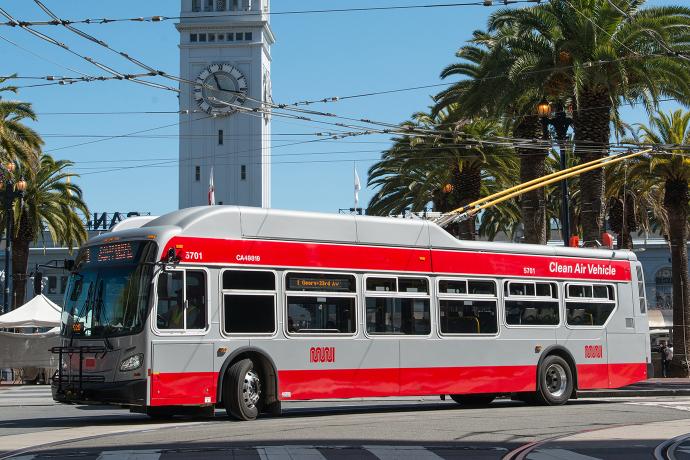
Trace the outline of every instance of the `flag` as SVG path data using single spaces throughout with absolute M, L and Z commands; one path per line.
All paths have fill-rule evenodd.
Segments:
M 361 190 L 361 186 L 359 177 L 355 166 L 354 171 L 354 197 L 355 211 L 358 207 L 359 199 L 359 191 Z
M 213 173 L 213 166 L 211 169 L 210 176 L 208 194 L 208 204 L 211 205 L 215 205 L 215 191 Z

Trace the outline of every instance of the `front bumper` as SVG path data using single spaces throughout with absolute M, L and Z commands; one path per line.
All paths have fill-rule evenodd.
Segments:
M 110 404 L 132 406 L 146 406 L 147 379 L 116 382 L 75 382 L 61 383 L 55 379 L 51 386 L 53 399 L 58 402 L 69 404 Z

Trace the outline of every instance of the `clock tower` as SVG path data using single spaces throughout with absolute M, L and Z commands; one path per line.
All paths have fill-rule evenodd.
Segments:
M 216 204 L 228 204 L 263 207 L 270 207 L 271 155 L 271 120 L 266 107 L 262 108 L 259 101 L 271 101 L 270 47 L 275 42 L 269 21 L 269 0 L 182 0 L 181 19 L 176 26 L 180 34 L 180 75 L 185 82 L 180 83 L 179 105 L 180 109 L 179 142 L 179 208 L 208 204 L 210 174 L 213 170 Z M 255 112 L 242 109 L 262 109 Z

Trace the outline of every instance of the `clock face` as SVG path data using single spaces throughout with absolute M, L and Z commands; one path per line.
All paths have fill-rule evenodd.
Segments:
M 246 102 L 247 84 L 245 76 L 236 68 L 229 64 L 212 64 L 203 70 L 199 75 L 196 80 L 194 88 L 194 97 L 200 108 L 208 113 L 218 115 L 231 114 L 237 111 L 236 106 L 241 106 Z

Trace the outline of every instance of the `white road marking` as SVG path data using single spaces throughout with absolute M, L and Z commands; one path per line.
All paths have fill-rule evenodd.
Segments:
M 395 460 L 399 459 L 420 460 L 442 460 L 442 457 L 441 457 L 421 446 L 392 446 L 371 445 L 362 447 L 370 452 L 381 460 Z
M 265 447 L 256 447 L 256 450 L 262 460 L 293 460 L 297 459 L 316 460 L 325 460 L 325 458 L 318 449 L 313 446 L 267 446 Z
M 118 451 L 102 451 L 97 460 L 156 460 L 160 458 L 161 452 L 158 450 L 122 450 Z
M 50 430 L 10 435 L 0 437 L 0 442 L 4 451 L 14 451 L 23 450 L 31 448 L 37 448 L 43 445 L 61 442 L 79 440 L 77 439 L 97 436 L 122 434 L 139 432 L 145 429 L 150 430 L 170 428 L 188 427 L 208 423 L 204 421 L 196 421 L 173 423 L 152 423 L 133 420 L 133 424 L 107 425 L 89 425 L 78 427 Z
M 526 455 L 528 460 L 601 460 L 600 458 L 588 456 L 564 449 L 538 449 Z
M 626 404 L 642 406 L 653 407 L 659 407 L 690 412 L 690 398 L 684 397 L 685 398 L 671 399 L 663 398 L 650 400 L 636 401 L 626 401 L 625 405 Z

